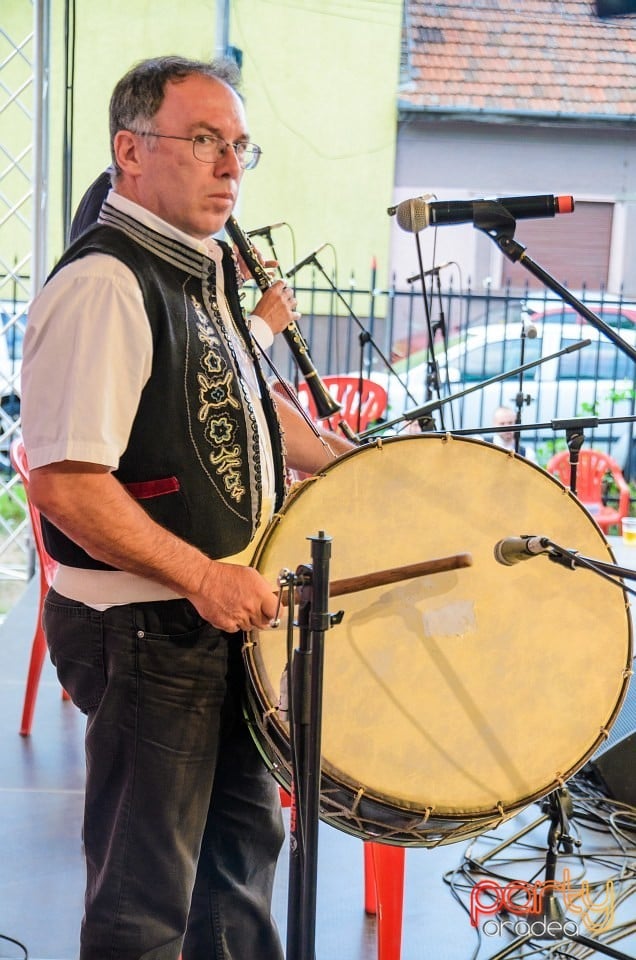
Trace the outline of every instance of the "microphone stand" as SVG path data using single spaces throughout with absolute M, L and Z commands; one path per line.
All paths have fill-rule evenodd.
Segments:
M 307 262 L 313 262 L 327 282 L 330 288 L 336 296 L 345 307 L 350 317 L 357 325 L 360 331 L 360 335 L 361 353 L 367 343 L 368 343 L 380 358 L 385 366 L 396 379 L 405 391 L 410 400 L 414 403 L 416 402 L 414 397 L 402 379 L 376 342 L 371 334 L 356 315 L 339 290 L 322 266 L 320 262 L 315 255 Z
M 436 362 L 434 340 L 436 331 L 433 326 L 431 319 L 431 315 L 425 280 L 426 273 L 424 269 L 419 232 L 415 236 L 418 261 L 422 283 L 422 299 L 424 307 L 426 326 L 428 334 L 427 357 L 427 371 L 425 387 L 425 395 L 427 402 L 431 400 L 435 391 L 436 398 L 440 399 L 440 390 L 437 360 Z M 434 420 L 429 417 L 424 423 L 428 429 L 434 428 Z M 442 429 L 444 429 L 443 412 L 440 407 L 440 416 Z M 439 286 L 439 271 L 437 271 L 437 280 Z M 425 427 L 421 425 L 422 430 Z
M 485 201 L 476 205 L 473 222 L 475 227 L 490 236 L 497 244 L 507 258 L 513 262 L 518 262 L 529 272 L 555 293 L 616 345 L 624 353 L 636 363 L 636 349 L 629 344 L 614 330 L 525 253 L 526 248 L 514 239 L 516 221 L 506 208 L 495 201 Z
M 425 398 L 427 402 L 431 400 L 434 394 L 438 399 L 440 395 L 439 367 L 434 354 L 434 342 L 437 332 L 441 331 L 443 347 L 446 354 L 448 350 L 448 341 L 441 286 L 440 276 L 441 266 L 436 266 L 407 279 L 407 282 L 412 283 L 421 278 L 423 285 L 422 295 L 424 300 L 429 336 L 426 383 L 425 388 Z M 431 323 L 424 278 L 428 275 L 432 275 L 434 279 L 438 309 L 438 319 Z M 421 256 L 418 243 L 418 254 L 421 266 Z M 445 383 L 448 385 L 448 378 Z
M 321 758 L 322 692 L 325 632 L 335 621 L 328 612 L 329 582 L 328 577 L 331 552 L 331 539 L 322 532 L 311 538 L 312 565 L 297 568 L 296 581 L 300 586 L 299 619 L 299 647 L 294 652 L 291 668 L 291 715 L 290 732 L 292 764 L 287 944 L 286 960 L 314 960 L 315 952 L 318 835 Z
M 596 573 L 626 592 L 636 595 L 636 591 L 622 583 L 619 578 L 624 578 L 636 580 L 636 570 L 580 555 L 576 550 L 566 548 L 545 537 L 539 537 L 541 545 L 546 548 L 546 555 L 552 561 L 572 570 L 579 566 Z
M 405 411 L 401 416 L 370 428 L 360 436 L 365 439 L 381 431 L 392 427 L 406 421 L 431 420 L 431 413 L 446 403 L 459 399 L 477 390 L 481 390 L 490 385 L 510 378 L 534 367 L 590 345 L 591 341 L 586 339 L 562 349 L 546 357 L 541 357 L 536 360 L 526 363 L 521 366 L 494 376 L 488 379 L 443 398 L 438 398 L 410 411 Z M 459 434 L 470 434 L 491 432 L 499 427 L 483 429 L 463 429 L 451 432 Z M 508 429 L 513 430 L 519 429 L 512 424 Z M 627 421 L 634 418 L 620 419 L 619 423 Z
M 534 941 L 551 940 L 558 949 L 558 942 L 576 943 L 617 960 L 635 960 L 624 953 L 602 942 L 578 933 L 572 934 L 564 932 L 567 919 L 554 889 L 559 848 L 563 846 L 563 851 L 568 854 L 573 852 L 574 841 L 569 832 L 568 816 L 572 813 L 572 802 L 566 789 L 560 789 L 548 795 L 542 809 L 547 815 L 541 819 L 550 819 L 545 866 L 544 892 L 542 898 L 542 908 L 539 915 L 543 921 L 544 933 L 527 933 L 518 937 L 502 950 L 491 956 L 488 960 L 502 960 L 525 945 Z
M 519 389 L 516 398 L 516 406 L 517 410 L 515 422 L 518 426 L 521 424 L 521 413 L 524 403 L 529 405 L 531 401 L 530 395 L 524 395 L 523 390 L 523 366 L 525 362 L 525 358 L 526 340 L 528 336 L 525 323 L 522 323 L 520 358 L 521 368 L 519 374 Z M 520 442 L 520 434 L 517 430 L 514 435 L 515 452 L 519 454 Z
M 277 271 L 280 278 L 284 280 L 284 275 L 280 266 L 280 262 L 272 235 L 272 228 L 268 226 L 261 229 L 260 234 L 267 242 L 271 251 L 273 259 L 277 261 Z M 295 393 L 298 394 L 300 377 L 300 370 L 297 364 L 294 364 L 293 382 Z
M 569 795 L 565 789 L 560 789 L 549 794 L 543 808 L 551 822 L 548 834 L 548 846 L 546 855 L 545 884 L 541 916 L 545 922 L 543 934 L 524 934 L 488 960 L 502 960 L 528 942 L 545 939 L 579 944 L 617 960 L 634 960 L 634 958 L 602 942 L 580 934 L 570 934 L 565 931 L 566 916 L 554 890 L 558 851 L 562 843 L 565 853 L 571 853 L 573 840 L 568 831 L 568 816 L 573 811 Z M 636 590 L 628 587 L 617 578 L 636 580 L 636 571 L 614 564 L 582 556 L 577 551 L 565 548 L 546 537 L 539 537 L 541 544 L 545 548 L 545 554 L 550 560 L 573 570 L 579 566 L 597 574 L 629 594 L 636 595 Z
M 300 565 L 294 575 L 284 570 L 279 579 L 279 586 L 297 586 L 298 606 L 299 645 L 294 651 L 290 670 L 289 723 L 291 768 L 292 772 L 290 822 L 288 909 L 286 960 L 315 960 L 318 844 L 318 832 L 320 812 L 322 710 L 324 652 L 324 637 L 328 629 L 342 621 L 344 613 L 329 614 L 328 610 L 329 598 L 417 577 L 469 567 L 472 563 L 471 554 L 463 553 L 346 578 L 329 583 L 329 566 L 331 555 L 331 538 L 322 531 L 311 538 L 311 565 Z M 292 617 L 293 601 L 289 604 Z

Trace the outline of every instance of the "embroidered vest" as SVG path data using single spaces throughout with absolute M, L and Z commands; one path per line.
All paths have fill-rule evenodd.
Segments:
M 234 345 L 222 322 L 218 306 L 215 262 L 203 254 L 157 233 L 105 203 L 100 223 L 82 235 L 65 253 L 50 276 L 70 262 L 91 252 L 101 252 L 117 257 L 134 272 L 142 292 L 153 341 L 152 373 L 142 392 L 127 447 L 114 474 L 154 520 L 215 559 L 233 555 L 248 546 L 260 521 L 262 453 L 252 401 L 241 380 Z M 283 443 L 280 428 L 245 322 L 238 293 L 237 266 L 228 246 L 222 243 L 225 296 L 238 332 L 254 362 L 273 450 L 277 510 L 284 495 Z M 47 549 L 55 559 L 69 566 L 112 569 L 91 557 L 43 516 L 43 532 Z

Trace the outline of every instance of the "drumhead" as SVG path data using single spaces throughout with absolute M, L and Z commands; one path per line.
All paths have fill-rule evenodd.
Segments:
M 509 567 L 495 561 L 494 546 L 503 537 L 542 535 L 585 556 L 612 562 L 612 553 L 599 527 L 571 493 L 539 467 L 496 446 L 468 438 L 424 435 L 380 441 L 356 450 L 298 488 L 267 531 L 253 563 L 274 584 L 280 570 L 310 562 L 309 538 L 322 531 L 332 539 L 330 581 L 468 551 L 473 566 L 332 598 L 330 611 L 343 610 L 343 621 L 325 634 L 322 731 L 323 819 L 367 839 L 423 845 L 461 839 L 510 816 L 558 787 L 582 766 L 604 740 L 624 700 L 631 663 L 631 621 L 623 590 L 584 568 L 567 569 L 542 555 Z M 255 734 L 274 772 L 287 787 L 290 781 L 288 733 L 276 710 L 287 656 L 284 623 L 278 631 L 253 632 L 245 649 Z

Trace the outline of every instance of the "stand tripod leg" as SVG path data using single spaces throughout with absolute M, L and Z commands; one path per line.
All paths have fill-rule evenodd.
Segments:
M 482 856 L 477 858 L 470 858 L 470 865 L 482 866 L 489 860 L 507 847 L 521 839 L 540 825 L 548 820 L 548 816 L 544 815 L 535 820 L 506 840 L 497 845 Z
M 636 960 L 599 941 L 593 940 L 578 933 L 570 934 L 565 932 L 566 917 L 555 892 L 556 871 L 559 848 L 562 843 L 567 853 L 571 852 L 573 842 L 568 832 L 568 817 L 573 809 L 569 795 L 564 788 L 550 794 L 546 800 L 548 815 L 551 822 L 548 834 L 548 844 L 541 910 L 540 914 L 534 914 L 535 922 L 541 923 L 543 929 L 537 933 L 530 932 L 519 937 L 501 951 L 489 958 L 489 960 L 502 960 L 514 951 L 528 943 L 549 940 L 554 943 L 562 941 L 577 943 L 617 960 Z
M 489 958 L 489 960 L 503 960 L 513 952 L 522 947 L 531 941 L 532 937 L 528 934 L 515 940 L 505 948 Z
M 610 946 L 581 935 L 575 935 L 569 938 L 573 942 L 578 943 L 596 952 L 602 953 L 617 960 L 634 960 L 624 953 L 616 950 Z

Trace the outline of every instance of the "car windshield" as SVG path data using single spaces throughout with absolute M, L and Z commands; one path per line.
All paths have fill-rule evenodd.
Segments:
M 559 359 L 558 379 L 610 380 L 627 380 L 634 377 L 634 362 L 624 353 L 608 342 L 601 342 L 596 344 L 594 349 L 588 348 L 564 355 Z M 562 343 L 563 348 L 571 346 L 579 341 L 564 339 Z
M 486 343 L 468 350 L 465 355 L 464 361 L 459 367 L 461 379 L 471 382 L 487 379 L 500 374 L 506 370 L 512 370 L 522 365 L 522 342 L 519 338 L 515 340 L 500 340 Z M 542 339 L 538 337 L 533 339 L 525 338 L 524 364 L 539 359 L 542 349 Z M 534 378 L 536 368 L 532 368 L 525 373 L 527 378 Z

